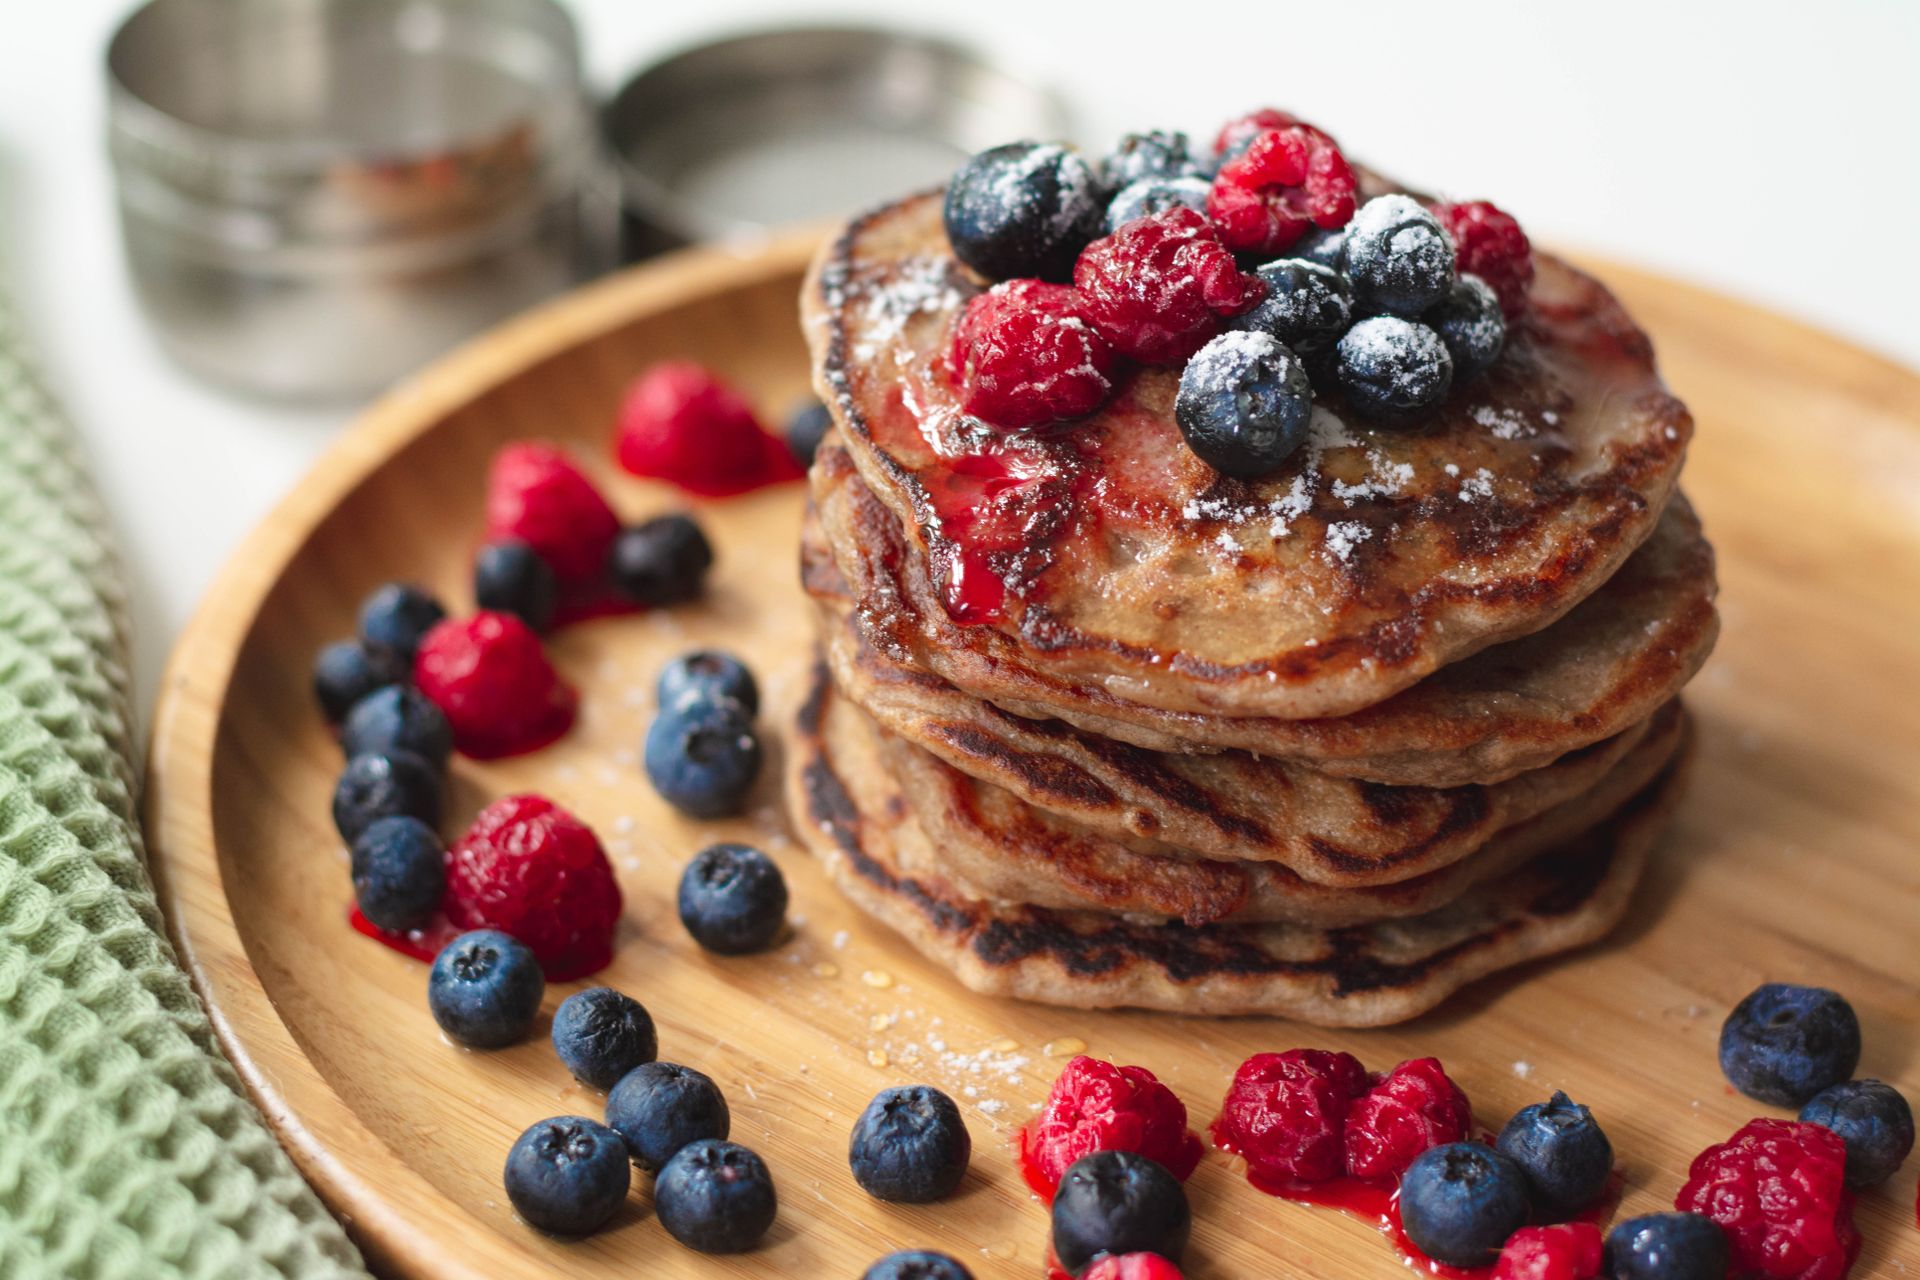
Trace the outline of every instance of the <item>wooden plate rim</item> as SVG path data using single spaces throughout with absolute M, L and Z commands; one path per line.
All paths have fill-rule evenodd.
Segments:
M 475 1239 L 491 1230 L 417 1173 L 365 1124 L 303 1053 L 257 977 L 223 891 L 202 901 L 181 892 L 172 869 L 194 865 L 215 885 L 223 882 L 213 842 L 212 766 L 222 707 L 244 639 L 286 566 L 343 497 L 408 443 L 499 382 L 604 331 L 705 295 L 783 273 L 797 275 L 825 232 L 813 226 L 781 235 L 753 249 L 699 248 L 626 270 L 543 305 L 470 342 L 392 390 L 359 416 L 232 554 L 177 640 L 163 674 L 150 737 L 143 812 L 152 876 L 175 948 L 241 1081 L 303 1174 L 347 1227 L 375 1269 L 482 1278 L 474 1258 L 419 1230 L 404 1205 L 432 1203 L 438 1213 L 471 1223 Z M 1920 403 L 1920 373 L 1798 320 L 1706 288 L 1582 255 L 1582 265 L 1604 279 L 1629 279 L 1637 288 L 1689 294 L 1706 307 L 1730 310 L 1771 330 L 1773 341 L 1814 344 L 1853 364 L 1857 382 L 1901 386 Z M 252 1041 L 237 1029 L 242 1022 L 255 1029 Z

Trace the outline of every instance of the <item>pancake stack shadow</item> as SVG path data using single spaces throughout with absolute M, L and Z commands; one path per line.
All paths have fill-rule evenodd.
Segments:
M 1620 920 L 1682 785 L 1691 731 L 1677 695 L 1709 655 L 1717 630 L 1713 553 L 1676 482 L 1690 423 L 1653 378 L 1650 349 L 1600 286 L 1545 258 L 1540 323 L 1475 403 L 1457 392 L 1446 421 L 1418 436 L 1364 432 L 1327 413 L 1298 468 L 1252 493 L 1183 455 L 1164 409 L 1170 374 L 1144 370 L 1121 411 L 1089 420 L 1070 454 L 1045 444 L 1021 475 L 1063 473 L 1046 537 L 995 549 L 1008 607 L 984 617 L 955 608 L 955 580 L 969 562 L 954 512 L 937 500 L 968 426 L 939 408 L 945 328 L 971 286 L 951 263 L 924 197 L 869 215 L 817 263 L 804 300 L 818 383 L 837 420 L 813 462 L 800 572 L 816 612 L 819 658 L 790 753 L 788 796 L 796 828 L 847 896 L 979 991 L 1075 1007 L 1135 1006 L 1192 1014 L 1274 1014 L 1327 1025 L 1374 1026 L 1414 1017 L 1478 976 L 1595 941 Z M 1140 457 L 1164 459 L 1154 503 L 1070 481 L 1134 473 Z M 1472 511 L 1457 457 L 1471 476 L 1529 471 L 1496 512 Z M 1629 353 L 1603 359 L 1581 344 L 1597 330 Z M 994 513 L 990 487 L 967 518 Z M 1245 659 L 1271 633 L 1274 656 Z M 1530 437 L 1526 421 L 1565 425 Z

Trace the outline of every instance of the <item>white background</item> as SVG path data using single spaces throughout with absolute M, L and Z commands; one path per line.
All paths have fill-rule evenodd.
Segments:
M 1280 0 L 1243 4 L 958 0 L 812 5 L 763 0 L 575 0 L 596 88 L 612 87 L 640 62 L 703 37 L 768 21 L 866 18 L 957 34 L 1066 95 L 1091 142 L 1133 127 L 1184 127 L 1199 134 L 1252 105 L 1284 105 L 1336 132 L 1350 153 L 1418 185 L 1465 197 L 1488 196 L 1516 213 L 1535 238 L 1633 259 L 1795 313 L 1911 363 L 1920 364 L 1920 0 L 1527 2 Z M 290 410 L 234 398 L 196 383 L 164 362 L 135 312 L 120 259 L 103 144 L 102 50 L 126 0 L 0 1 L 0 261 L 55 384 L 89 441 L 136 578 L 137 675 L 145 702 L 168 646 L 227 552 L 351 415 L 351 408 Z M 1844 447 L 1845 423 L 1809 423 Z

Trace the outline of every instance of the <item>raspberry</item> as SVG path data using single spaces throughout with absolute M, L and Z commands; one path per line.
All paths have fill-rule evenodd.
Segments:
M 1182 206 L 1133 221 L 1087 247 L 1076 264 L 1073 280 L 1082 297 L 1082 310 L 1095 328 L 1123 354 L 1150 364 L 1179 364 L 1200 349 L 1219 329 L 1219 319 L 1246 311 L 1261 302 L 1267 288 L 1257 276 L 1242 272 L 1205 217 Z
M 1080 1274 L 1079 1280 L 1182 1280 L 1182 1274 L 1176 1264 L 1158 1254 L 1141 1252 L 1120 1255 L 1108 1254 L 1097 1259 Z
M 1696 1157 L 1675 1202 L 1677 1209 L 1700 1213 L 1716 1221 L 1727 1235 L 1735 1273 L 1775 1280 L 1837 1280 L 1847 1274 L 1862 1245 L 1852 1219 L 1853 1194 L 1844 1187 L 1845 1148 L 1842 1140 L 1828 1129 L 1808 1123 L 1763 1118 L 1750 1121 L 1726 1142 L 1709 1147 Z
M 1275 108 L 1262 108 L 1229 121 L 1221 128 L 1214 142 L 1215 156 L 1231 160 L 1262 132 L 1284 128 L 1304 123 L 1291 113 Z
M 1603 1247 L 1601 1233 L 1595 1224 L 1581 1222 L 1542 1226 L 1523 1227 L 1510 1237 L 1495 1265 L 1492 1280 L 1593 1280 L 1600 1275 Z
M 561 449 L 546 444 L 529 442 L 508 445 L 495 455 L 490 468 L 486 501 L 486 542 L 514 538 L 526 543 L 549 565 L 563 584 L 573 585 L 594 580 L 601 572 L 620 523 L 601 495 Z
M 1478 276 L 1492 287 L 1509 322 L 1525 311 L 1528 290 L 1535 272 L 1529 239 L 1514 218 L 1486 200 L 1458 203 L 1440 202 L 1431 209 L 1455 243 L 1457 271 Z
M 1213 1132 L 1218 1144 L 1246 1158 L 1251 1172 L 1282 1181 L 1311 1183 L 1329 1180 L 1345 1171 L 1344 1132 L 1351 1103 L 1366 1093 L 1370 1083 L 1363 1065 L 1350 1054 L 1297 1048 L 1284 1053 L 1257 1054 L 1243 1062 L 1234 1075 Z
M 1296 124 L 1259 133 L 1241 155 L 1224 164 L 1215 178 L 1208 202 L 1208 214 L 1219 229 L 1220 240 L 1233 251 L 1270 256 L 1281 254 L 1313 228 L 1332 229 L 1344 226 L 1355 214 L 1357 182 L 1350 167 L 1332 138 L 1311 126 Z
M 460 751 L 475 759 L 490 759 L 534 750 L 562 736 L 572 724 L 578 700 L 573 688 L 560 679 L 547 659 L 537 635 L 516 615 L 483 611 L 466 619 L 450 619 L 433 627 L 422 640 L 415 658 L 414 679 L 421 692 L 444 712 Z
M 595 835 L 582 822 L 546 798 L 534 794 L 504 797 L 486 807 L 447 856 L 447 891 L 443 911 L 457 929 L 493 928 L 509 934 L 531 948 L 550 981 L 569 981 L 599 970 L 611 960 L 613 935 L 623 902 L 612 869 Z
M 1431 1147 L 1463 1141 L 1472 1122 L 1468 1099 L 1446 1074 L 1437 1059 L 1425 1058 L 1400 1063 L 1351 1106 L 1345 1136 L 1347 1172 L 1358 1179 L 1379 1180 L 1397 1179 L 1420 1154 Z
M 950 363 L 967 412 L 1001 427 L 1016 429 L 1089 414 L 1108 398 L 1119 360 L 1111 345 L 1088 325 L 1076 293 L 1069 287 L 1032 280 L 1014 280 L 999 285 L 971 299 L 956 325 Z
M 628 390 L 619 413 L 616 452 L 620 466 L 633 474 L 670 481 L 696 494 L 713 497 L 736 495 L 766 484 L 799 477 L 802 471 L 783 442 L 765 431 L 745 398 L 697 362 L 680 360 L 657 363 L 635 380 Z
M 1147 1156 L 1184 1181 L 1196 1166 L 1202 1150 L 1199 1139 L 1188 1130 L 1186 1109 L 1177 1096 L 1143 1066 L 1119 1066 L 1081 1054 L 1070 1061 L 1055 1082 L 1041 1112 L 1020 1136 L 1020 1154 L 1027 1173 L 1038 1189 L 1051 1193 L 1071 1164 L 1096 1150 L 1123 1150 Z

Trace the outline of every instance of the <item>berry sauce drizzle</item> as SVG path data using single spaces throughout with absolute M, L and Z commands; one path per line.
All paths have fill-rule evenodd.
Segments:
M 431 922 L 422 928 L 403 932 L 389 931 L 372 924 L 356 906 L 350 909 L 349 924 L 355 931 L 409 957 L 430 964 L 444 946 L 461 932 L 438 911 Z
M 349 909 L 348 923 L 354 931 L 415 960 L 431 964 L 446 945 L 465 931 L 457 927 L 440 912 L 423 928 L 401 932 L 385 930 L 369 921 L 356 906 Z M 571 965 L 555 967 L 543 966 L 546 979 L 551 982 L 567 982 L 586 977 L 605 968 L 612 960 L 612 948 L 610 944 L 604 950 L 596 949 Z

